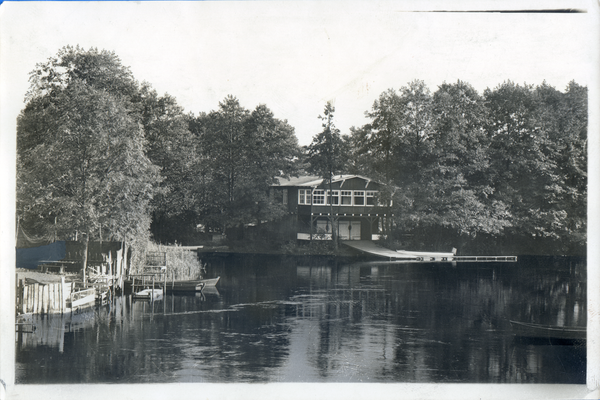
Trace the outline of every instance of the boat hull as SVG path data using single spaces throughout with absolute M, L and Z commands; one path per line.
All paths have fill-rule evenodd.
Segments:
M 134 294 L 133 297 L 134 299 L 147 300 L 155 300 L 159 299 L 163 297 L 163 293 L 162 289 L 145 289 L 141 291 Z
M 218 278 L 196 280 L 182 281 L 178 281 L 167 283 L 166 288 L 168 292 L 197 292 L 205 290 L 211 288 L 215 288 L 217 284 L 221 277 L 216 277 Z
M 579 341 L 582 340 L 586 340 L 586 333 L 587 331 L 585 327 L 566 327 L 536 324 L 514 321 L 510 321 L 515 336 L 538 339 L 544 339 L 575 340 Z

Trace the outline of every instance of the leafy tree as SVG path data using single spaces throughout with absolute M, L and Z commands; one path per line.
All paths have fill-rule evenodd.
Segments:
M 372 120 L 368 125 L 351 129 L 350 150 L 354 163 L 352 167 L 355 172 L 378 175 L 399 188 L 394 195 L 394 211 L 398 230 L 411 234 L 416 244 L 435 241 L 447 243 L 451 238 L 462 238 L 463 244 L 481 235 L 489 240 L 503 242 L 499 238 L 519 238 L 512 240 L 522 246 L 518 251 L 549 249 L 580 252 L 585 245 L 587 117 L 587 90 L 572 81 L 563 94 L 545 83 L 537 87 L 529 85 L 520 86 L 508 81 L 481 96 L 467 83 L 460 81 L 453 84 L 442 83 L 432 96 L 422 82 L 415 81 L 397 91 L 389 90 L 383 93 L 367 114 Z
M 566 252 L 569 248 L 568 243 L 581 248 L 585 247 L 585 232 L 587 185 L 587 174 L 585 169 L 587 164 L 586 144 L 587 140 L 587 90 L 571 82 L 564 94 L 544 83 L 536 88 L 534 93 L 537 103 L 537 124 L 540 143 L 540 158 L 538 172 L 541 189 L 530 201 L 531 212 L 529 216 L 535 237 L 550 238 L 558 242 Z
M 90 239 L 126 240 L 130 241 L 145 235 L 148 229 L 150 202 L 154 194 L 154 185 L 160 180 L 157 169 L 145 155 L 146 141 L 130 97 L 137 85 L 128 69 L 123 67 L 114 53 L 92 49 L 86 52 L 79 48 L 66 47 L 60 51 L 57 57 L 37 66 L 31 74 L 31 87 L 27 95 L 27 105 L 18 118 L 17 133 L 18 177 L 17 206 L 19 217 L 24 223 L 40 232 L 56 229 L 63 237 L 79 232 L 85 234 L 85 244 Z
M 356 150 L 356 155 L 364 160 L 362 164 L 363 169 L 372 170 L 376 173 L 383 175 L 384 179 L 390 182 L 394 179 L 398 172 L 396 161 L 398 147 L 398 143 L 402 126 L 400 109 L 401 107 L 401 98 L 392 88 L 380 95 L 379 99 L 375 101 L 371 112 L 365 114 L 372 119 L 372 123 L 364 126 L 360 129 L 352 129 L 351 133 L 352 137 L 352 143 Z
M 566 231 L 562 238 L 570 238 L 576 247 L 576 251 L 583 252 L 586 246 L 587 200 L 587 175 L 588 157 L 587 153 L 588 105 L 588 92 L 587 88 L 579 85 L 572 80 L 567 87 L 562 102 L 560 123 L 559 127 L 562 134 L 559 140 L 558 162 L 559 169 L 557 173 L 564 177 L 564 192 L 561 198 L 562 208 L 567 212 Z
M 73 82 L 79 82 L 83 85 L 105 91 L 124 100 L 133 99 L 138 91 L 138 85 L 128 67 L 123 66 L 117 55 L 113 52 L 91 48 L 88 52 L 79 47 L 66 46 L 59 50 L 56 57 L 49 58 L 47 62 L 36 64 L 36 68 L 30 73 L 30 87 L 26 95 L 25 101 L 30 102 L 34 99 L 44 98 L 49 99 L 58 94 Z
M 300 153 L 293 128 L 284 121 L 278 120 L 265 105 L 260 105 L 251 113 L 240 105 L 238 99 L 229 95 L 219 105 L 219 110 L 201 115 L 193 121 L 193 131 L 197 138 L 199 151 L 202 160 L 200 164 L 205 196 L 199 200 L 198 207 L 201 212 L 201 219 L 207 227 L 224 231 L 228 228 L 256 223 L 282 215 L 283 211 L 282 206 L 275 206 L 269 197 L 269 187 L 276 182 L 275 177 L 292 174 L 296 167 L 295 161 Z
M 323 178 L 325 182 L 329 184 L 329 191 L 332 192 L 332 182 L 335 175 L 341 173 L 344 169 L 348 152 L 346 148 L 346 142 L 342 137 L 339 130 L 334 125 L 333 120 L 335 108 L 329 101 L 325 107 L 323 116 L 318 116 L 322 121 L 323 131 L 316 135 L 307 149 L 307 156 L 306 160 L 309 165 L 307 169 L 308 173 L 313 173 Z M 334 227 L 333 205 L 330 203 L 330 225 L 332 228 L 332 237 L 337 251 L 337 233 Z
M 248 136 L 245 142 L 245 153 L 249 155 L 250 165 L 254 182 L 253 186 L 245 189 L 252 193 L 254 200 L 254 207 L 252 207 L 252 214 L 257 224 L 260 224 L 262 220 L 277 219 L 283 215 L 284 208 L 275 205 L 267 195 L 269 186 L 277 183 L 276 177 L 289 176 L 296 173 L 298 159 L 300 155 L 300 151 L 294 129 L 287 122 L 276 119 L 271 111 L 264 105 L 258 105 L 246 121 L 245 128 Z
M 488 181 L 489 157 L 489 141 L 485 128 L 488 115 L 483 99 L 471 85 L 461 81 L 454 84 L 443 83 L 434 94 L 432 106 L 433 119 L 433 155 L 437 161 L 427 166 L 430 178 L 430 192 L 428 198 L 432 200 L 431 211 L 438 221 L 434 221 L 434 226 L 443 226 L 460 235 L 475 236 L 480 233 L 499 235 L 506 227 L 511 226 L 510 215 L 504 202 L 489 197 L 493 190 Z
M 563 135 L 559 131 L 555 108 L 561 103 L 561 94 L 545 84 L 537 88 L 529 85 L 521 86 L 508 81 L 493 90 L 486 90 L 485 95 L 491 117 L 488 129 L 491 140 L 491 174 L 496 198 L 508 205 L 513 216 L 515 227 L 511 234 L 516 237 L 521 236 L 529 240 L 545 239 L 558 240 L 566 217 L 565 210 L 561 207 L 552 206 L 557 203 L 552 198 L 560 195 L 563 177 L 558 170 L 558 137 Z
M 197 174 L 199 161 L 197 142 L 189 127 L 189 116 L 185 114 L 174 98 L 166 94 L 160 98 L 147 84 L 143 84 L 139 93 L 138 104 L 141 111 L 141 122 L 147 142 L 146 153 L 149 159 L 161 169 L 161 175 L 163 179 L 152 202 L 152 222 L 151 226 L 153 237 L 160 242 L 183 241 L 179 236 L 184 232 L 193 232 L 198 219 L 195 210 L 195 204 L 198 193 L 200 179 Z

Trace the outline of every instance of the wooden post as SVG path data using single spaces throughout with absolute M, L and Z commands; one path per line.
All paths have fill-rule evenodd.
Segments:
M 152 303 L 152 307 L 154 304 L 154 298 L 155 282 L 154 275 L 152 275 L 152 286 L 151 297 L 150 299 Z M 153 307 L 152 310 L 153 312 Z
M 23 280 L 21 280 L 23 288 L 22 297 L 23 295 L 22 304 L 22 313 L 24 313 L 24 314 L 28 312 L 28 307 L 27 309 L 28 303 L 28 286 L 25 285 Z
M 51 313 L 53 311 L 54 305 L 54 284 L 49 283 L 47 292 L 48 292 L 48 296 L 47 313 Z
M 58 297 L 59 289 L 59 285 L 60 284 L 57 283 L 53 284 L 53 311 L 55 312 L 59 310 L 59 304 Z
M 41 285 L 39 284 L 36 285 L 35 302 L 35 313 L 41 313 Z
M 28 285 L 27 290 L 27 312 L 33 312 L 33 301 L 32 299 L 34 290 L 33 289 L 33 285 Z
M 64 313 L 66 305 L 65 302 L 64 288 L 65 280 L 64 276 L 61 276 L 60 290 L 59 294 L 60 298 L 60 310 L 61 314 Z
M 48 295 L 49 285 L 42 285 L 42 302 L 41 313 L 43 314 L 47 314 L 48 310 L 48 303 L 49 299 Z
M 17 281 L 16 296 L 16 309 L 18 310 L 22 310 L 23 294 L 23 292 L 22 281 L 20 280 Z
M 52 306 L 51 308 L 54 313 L 56 312 L 58 307 L 57 308 L 58 302 L 57 297 L 58 289 L 58 285 L 59 284 L 55 283 L 53 284 L 52 285 Z
M 15 304 L 17 312 L 22 309 L 23 290 L 22 285 L 20 280 L 16 280 L 17 285 L 16 290 L 16 295 Z
M 50 294 L 51 284 L 46 284 L 45 286 L 44 284 L 45 300 L 46 304 L 44 313 L 47 314 L 49 313 L 50 307 L 51 298 Z
M 36 307 L 37 299 L 36 301 L 37 293 L 37 284 L 34 283 L 34 284 L 30 286 L 30 306 L 30 310 L 31 314 L 36 312 Z
M 39 284 L 37 283 L 35 283 L 33 287 L 34 288 L 33 307 L 33 311 L 32 311 L 34 314 L 37 313 L 38 309 L 39 293 Z
M 55 312 L 60 310 L 59 303 L 59 283 L 55 283 L 53 286 L 53 311 Z
M 41 283 L 38 287 L 38 300 L 39 298 L 38 305 L 38 312 L 39 314 L 43 314 L 44 310 L 44 285 L 42 284 Z
M 86 273 L 88 257 L 89 239 L 89 235 L 86 234 L 86 238 L 84 242 L 83 261 L 83 281 L 84 287 L 87 286 L 87 277 Z

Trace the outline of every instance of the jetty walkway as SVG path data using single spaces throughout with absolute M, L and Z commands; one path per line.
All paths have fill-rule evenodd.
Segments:
M 364 253 L 380 257 L 385 258 L 389 261 L 402 262 L 517 262 L 517 256 L 457 256 L 450 252 L 444 253 L 440 252 L 398 251 L 392 250 L 379 246 L 375 242 L 366 240 L 358 241 L 342 241 L 341 243 Z

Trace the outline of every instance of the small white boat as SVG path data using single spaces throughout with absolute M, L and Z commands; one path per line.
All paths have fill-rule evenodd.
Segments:
M 155 300 L 161 299 L 163 296 L 163 290 L 161 289 L 153 289 L 149 288 L 151 289 L 145 289 L 141 291 L 134 294 L 133 297 L 134 299 Z
M 81 307 L 94 305 L 96 300 L 96 288 L 88 288 L 71 293 L 70 300 L 67 304 L 70 308 L 75 309 Z
M 452 261 L 456 254 L 457 249 L 453 248 L 451 252 L 436 252 L 416 251 L 396 250 L 396 253 L 398 253 L 398 259 L 403 257 L 408 258 L 413 258 L 420 261 Z

